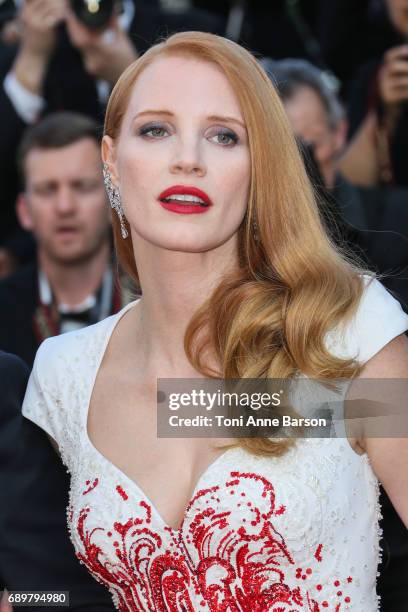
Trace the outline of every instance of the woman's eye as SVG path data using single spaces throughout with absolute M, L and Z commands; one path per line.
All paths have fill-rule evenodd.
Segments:
M 164 127 L 160 126 L 147 126 L 140 129 L 140 135 L 155 138 L 161 138 L 165 136 L 168 132 L 167 131 Z
M 218 144 L 220 144 L 224 146 L 230 146 L 235 144 L 238 142 L 238 138 L 236 134 L 233 132 L 227 131 L 229 132 L 219 132 L 210 138 L 210 140 L 214 141 Z

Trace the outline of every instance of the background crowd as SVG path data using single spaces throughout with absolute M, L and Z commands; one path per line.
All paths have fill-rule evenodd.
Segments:
M 188 0 L 0 0 L 0 349 L 18 355 L 31 367 L 39 344 L 46 337 L 91 324 L 119 310 L 137 289 L 128 286 L 113 262 L 109 215 L 103 183 L 99 147 L 105 106 L 111 90 L 122 71 L 160 37 L 176 31 L 201 30 L 227 36 L 254 52 L 279 90 L 315 188 L 323 218 L 335 242 L 353 252 L 366 268 L 375 270 L 408 312 L 408 59 L 408 0 Z M 384 556 L 380 583 L 383 611 L 408 610 L 408 536 L 384 495 Z M 65 478 L 55 469 L 55 482 Z M 0 562 L 0 591 L 3 569 Z

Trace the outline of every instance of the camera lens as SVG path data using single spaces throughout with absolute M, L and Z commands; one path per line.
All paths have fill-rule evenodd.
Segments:
M 77 18 L 85 25 L 89 28 L 102 28 L 108 24 L 114 11 L 115 0 L 70 0 L 71 7 Z

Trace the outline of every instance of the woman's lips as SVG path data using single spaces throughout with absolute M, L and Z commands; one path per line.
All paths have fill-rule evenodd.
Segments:
M 198 214 L 207 212 L 210 208 L 207 206 L 203 206 L 191 204 L 184 204 L 180 202 L 172 201 L 168 202 L 164 202 L 160 201 L 161 206 L 167 210 L 180 214 Z
M 208 195 L 203 191 L 193 186 L 179 185 L 175 185 L 163 191 L 158 198 L 159 203 L 167 210 L 180 214 L 199 214 L 207 211 L 213 205 Z M 191 200 L 187 197 L 190 196 Z

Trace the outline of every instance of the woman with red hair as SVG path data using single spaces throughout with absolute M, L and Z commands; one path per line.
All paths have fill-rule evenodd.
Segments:
M 158 438 L 156 434 L 156 382 L 158 378 L 315 378 L 329 382 L 333 379 L 407 377 L 408 345 L 403 336 L 408 320 L 399 305 L 374 278 L 370 278 L 333 246 L 320 220 L 313 192 L 277 93 L 253 56 L 233 42 L 210 34 L 194 32 L 175 35 L 153 47 L 125 71 L 112 93 L 106 115 L 102 154 L 119 261 L 142 288 L 142 298 L 101 323 L 75 333 L 47 340 L 38 352 L 24 406 L 24 414 L 48 431 L 72 476 L 68 522 L 78 558 L 110 590 L 118 610 L 255 610 L 262 611 L 377 610 L 376 577 L 379 549 L 378 477 L 382 482 L 402 519 L 408 524 L 407 475 L 408 444 L 405 440 L 365 438 L 267 439 Z

